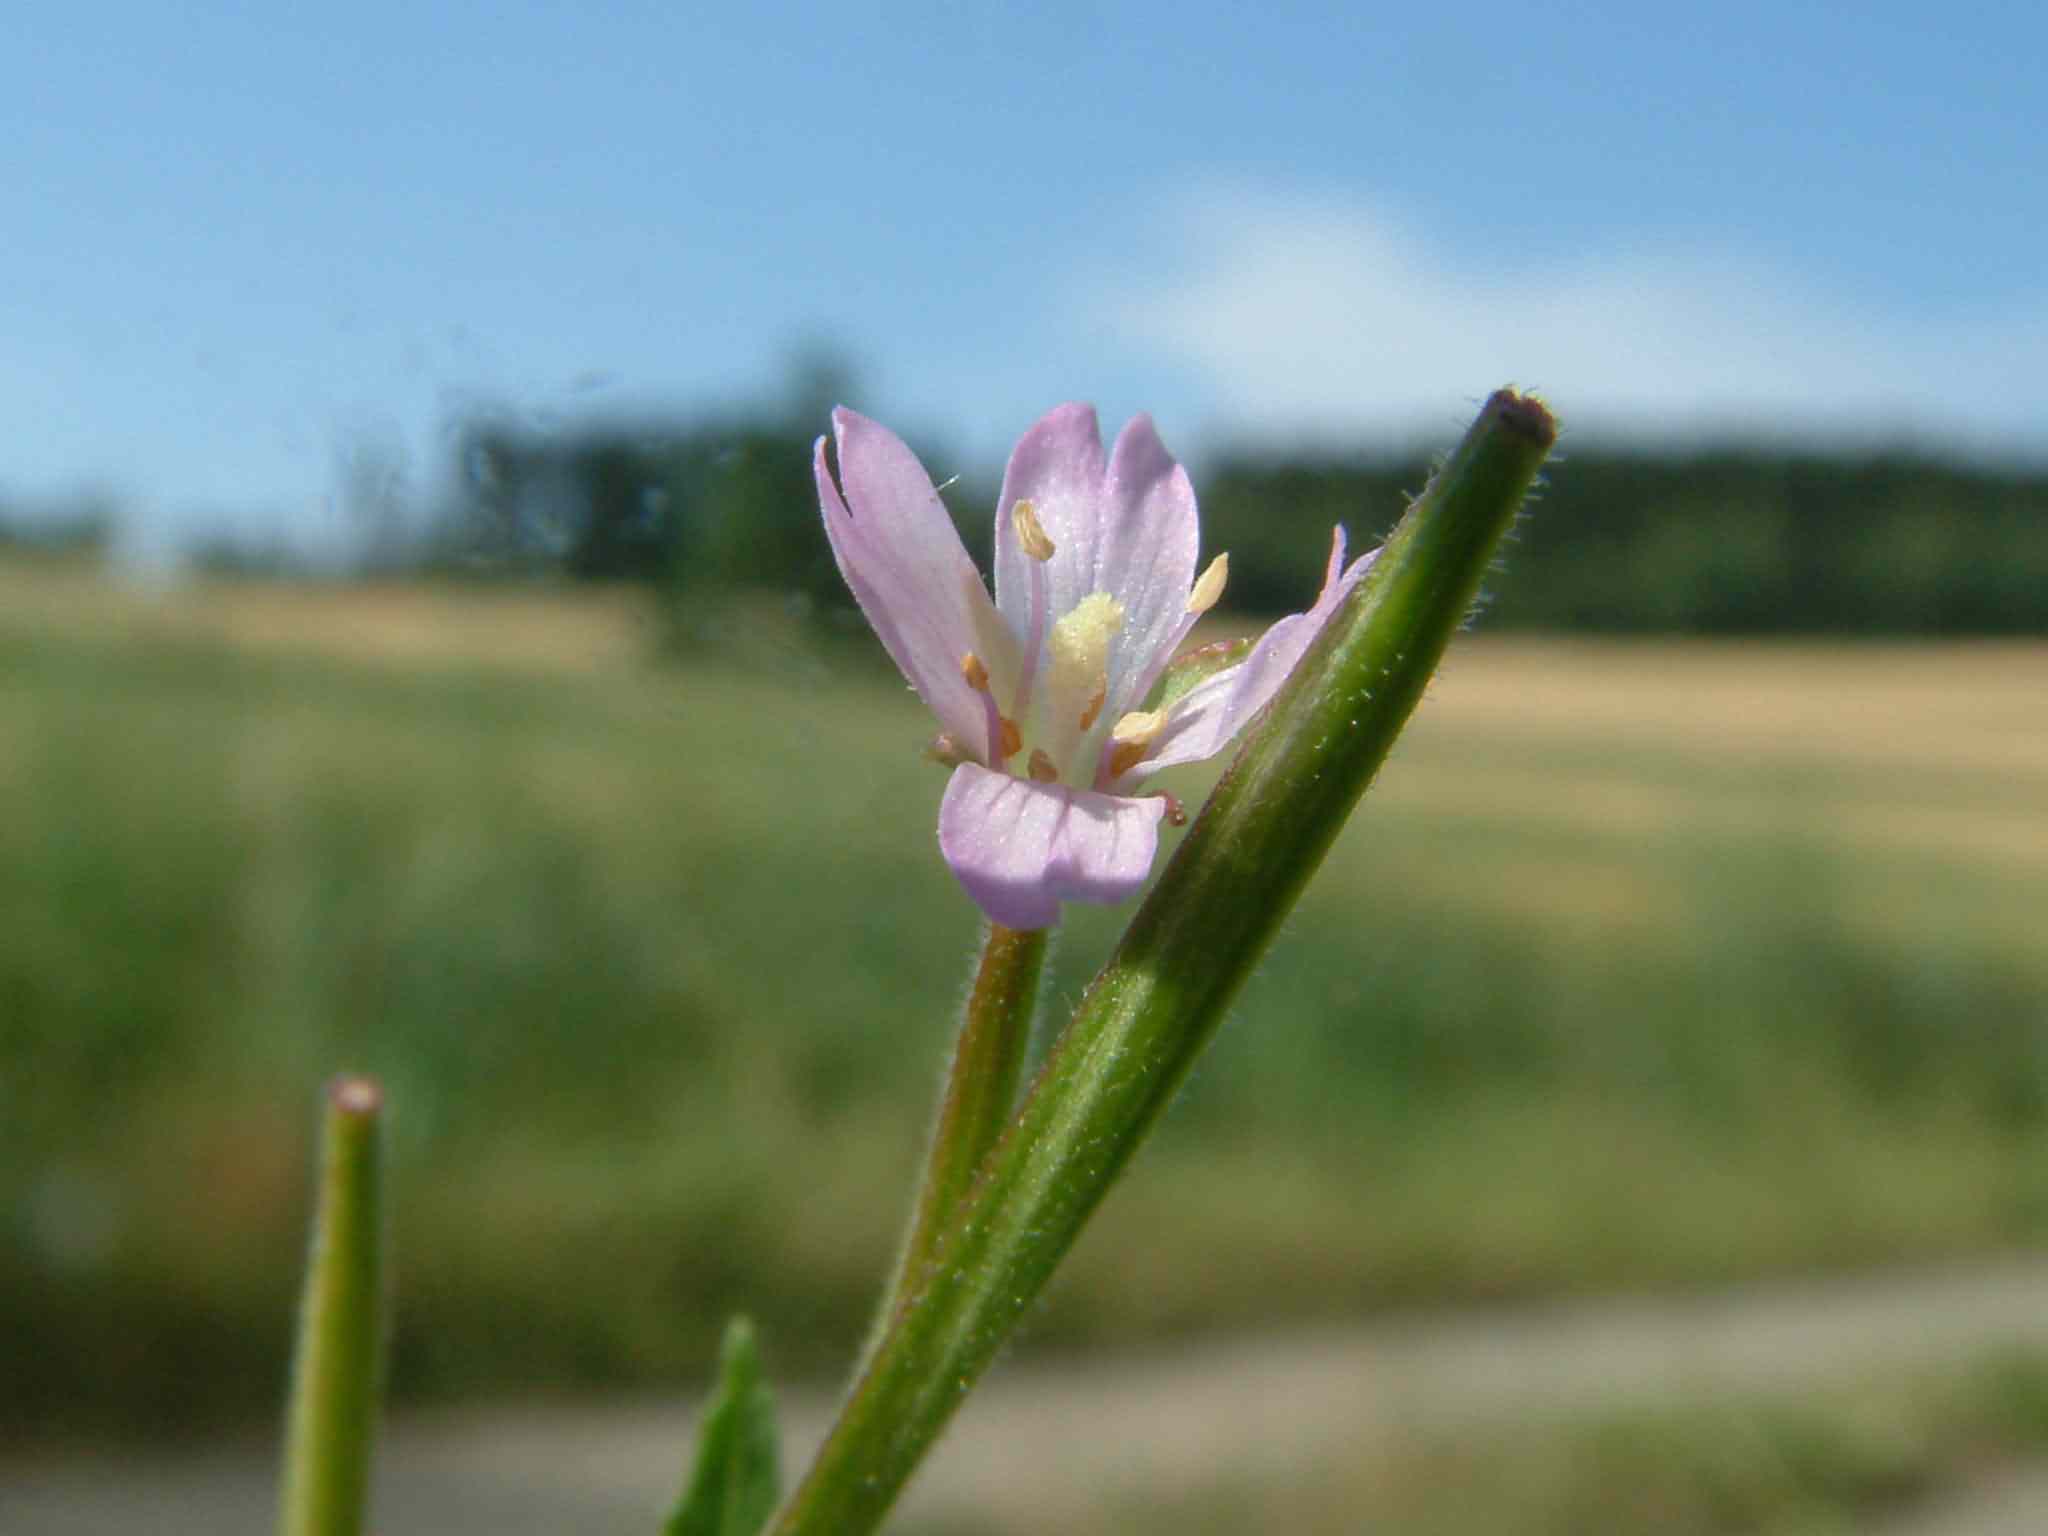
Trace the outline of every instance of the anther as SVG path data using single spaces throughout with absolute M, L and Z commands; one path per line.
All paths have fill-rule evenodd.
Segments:
M 1185 611 L 1192 615 L 1204 614 L 1216 605 L 1223 592 L 1228 576 L 1228 552 L 1217 555 L 1195 583 L 1186 604 Z
M 1007 758 L 1014 755 L 1021 749 L 1022 741 L 1020 728 L 1015 720 L 1005 716 L 1000 718 L 1000 743 L 1003 757 Z
M 1058 781 L 1059 777 L 1058 769 L 1043 748 L 1034 748 L 1027 765 L 1029 777 L 1034 781 L 1044 783 L 1053 783 Z
M 986 762 L 997 766 L 1017 750 L 1022 741 L 1013 723 L 1001 715 L 991 687 L 990 675 L 985 664 L 975 652 L 969 651 L 962 656 L 961 673 L 963 679 L 979 696 L 986 723 Z
M 1166 725 L 1167 711 L 1162 709 L 1153 712 L 1133 711 L 1125 714 L 1112 726 L 1111 738 L 1118 743 L 1135 743 L 1146 745 L 1157 738 Z
M 1056 551 L 1056 546 L 1046 533 L 1036 514 L 1035 504 L 1030 499 L 1020 499 L 1013 505 L 1012 522 L 1021 548 L 1030 559 L 1043 563 L 1050 560 Z
M 1177 827 L 1185 826 L 1188 819 L 1186 809 L 1180 800 L 1171 794 L 1163 793 L 1158 797 L 1165 802 L 1165 819 L 1170 826 Z
M 1114 780 L 1135 766 L 1166 726 L 1167 711 L 1161 710 L 1152 712 L 1134 711 L 1123 715 L 1111 729 L 1112 746 L 1106 765 L 1109 778 Z
M 1079 727 L 1084 732 L 1090 729 L 1099 716 L 1106 700 L 1107 676 L 1105 671 L 1101 676 L 1091 698 L 1079 718 Z

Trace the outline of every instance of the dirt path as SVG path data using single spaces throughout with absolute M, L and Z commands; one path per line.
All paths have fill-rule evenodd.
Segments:
M 2039 1536 L 2048 1526 L 2048 1470 L 2034 1469 L 1996 1478 L 1980 1489 L 1974 1489 L 1933 1510 L 1922 1511 L 1873 1527 L 1866 1536 Z
M 1676 1401 L 1709 1390 L 1792 1391 L 1875 1370 L 1933 1364 L 2014 1342 L 2048 1347 L 2048 1256 L 1955 1270 L 1820 1281 L 1682 1299 L 1607 1301 L 1507 1312 L 1449 1315 L 1206 1345 L 1183 1355 L 1001 1367 L 972 1401 L 905 1503 L 904 1516 L 935 1527 L 977 1508 L 1013 1511 L 1017 1529 L 1060 1529 L 1063 1513 L 1232 1466 L 1271 1476 L 1397 1427 L 1476 1427 L 1531 1412 L 1571 1414 L 1611 1406 Z M 492 1536 L 651 1535 L 678 1481 L 693 1422 L 688 1405 L 642 1404 L 497 1409 L 398 1420 L 388 1433 L 379 1470 L 377 1529 L 394 1533 L 492 1532 Z M 248 1446 L 155 1465 L 95 1461 L 0 1469 L 0 1531 L 63 1536 L 259 1532 L 269 1528 L 271 1491 L 268 1448 Z M 1993 1536 L 2048 1529 L 2048 1477 L 2016 1475 L 1953 1505 L 1884 1527 L 1885 1536 Z M 798 1388 L 783 1393 L 792 1464 L 799 1464 L 825 1424 L 830 1398 Z M 1055 1466 L 1056 1479 L 1022 1486 L 1017 1467 Z

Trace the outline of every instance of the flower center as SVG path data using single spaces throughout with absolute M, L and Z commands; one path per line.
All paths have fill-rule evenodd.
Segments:
M 1107 664 L 1111 645 L 1124 626 L 1124 606 L 1106 593 L 1096 592 L 1087 596 L 1051 626 L 1043 696 L 1039 711 L 1039 741 L 1051 762 L 1068 782 L 1087 783 L 1093 779 L 1092 765 L 1076 761 L 1077 750 L 1090 735 L 1101 714 L 1108 690 Z
M 980 698 L 985 714 L 985 748 L 972 751 L 950 740 L 941 751 L 979 757 L 989 766 L 1043 783 L 1065 782 L 1102 790 L 1136 766 L 1166 727 L 1166 711 L 1132 711 L 1109 723 L 1102 719 L 1111 687 L 1107 663 L 1127 617 L 1124 605 L 1106 591 L 1092 592 L 1051 623 L 1047 566 L 1057 551 L 1030 499 L 1020 499 L 1011 507 L 1011 528 L 1029 574 L 1030 594 L 1022 657 L 1010 635 L 979 634 L 980 649 L 962 656 L 962 676 Z M 1219 555 L 1194 583 L 1175 642 L 1218 600 L 1227 575 L 1227 556 Z M 1023 751 L 1027 730 L 1035 739 L 1021 767 L 1011 763 Z M 1009 713 L 1002 711 L 998 696 L 1007 690 L 1012 698 Z M 995 658 L 1002 677 L 995 677 L 984 656 Z

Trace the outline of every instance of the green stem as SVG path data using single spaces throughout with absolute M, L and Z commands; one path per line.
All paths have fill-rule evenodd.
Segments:
M 368 1078 L 340 1078 L 329 1086 L 323 1126 L 322 1172 L 294 1364 L 278 1528 L 280 1536 L 353 1536 L 362 1529 L 377 1402 L 382 1336 L 381 1311 L 380 1088 Z
M 1051 930 L 1018 931 L 991 924 L 969 995 L 931 1141 L 924 1178 L 888 1296 L 876 1319 L 876 1341 L 886 1333 L 917 1293 L 948 1224 L 972 1185 L 975 1172 L 1006 1126 L 1015 1107 Z
M 1555 439 L 1555 422 L 1538 402 L 1503 391 L 1489 399 L 1473 428 L 1396 529 L 1367 579 L 1332 620 L 1257 726 L 1077 1011 L 1012 1125 L 987 1158 L 966 1208 L 955 1214 L 923 1288 L 873 1353 L 810 1470 L 770 1528 L 778 1536 L 859 1536 L 876 1528 L 923 1455 L 1035 1297 L 1171 1097 L 1385 757 L 1475 598 L 1481 578 Z

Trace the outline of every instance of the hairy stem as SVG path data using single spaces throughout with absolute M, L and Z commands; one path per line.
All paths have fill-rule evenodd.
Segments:
M 1390 749 L 1476 596 L 1481 579 L 1555 440 L 1555 422 L 1538 402 L 1503 390 L 1490 398 L 1471 431 L 1398 526 L 1370 574 L 1326 628 L 1254 730 L 1077 1011 L 1009 1130 L 1000 1138 L 941 1237 L 924 1279 L 877 1346 L 812 1467 L 770 1528 L 778 1536 L 860 1536 L 877 1528 L 901 1488 L 1045 1282 L 1172 1096 Z
M 890 1291 L 877 1317 L 877 1340 L 894 1324 L 919 1290 L 952 1215 L 959 1209 L 973 1183 L 975 1172 L 1008 1123 L 1015 1107 L 1051 931 L 1019 931 L 990 923 L 949 1068 L 927 1159 L 926 1169 Z

